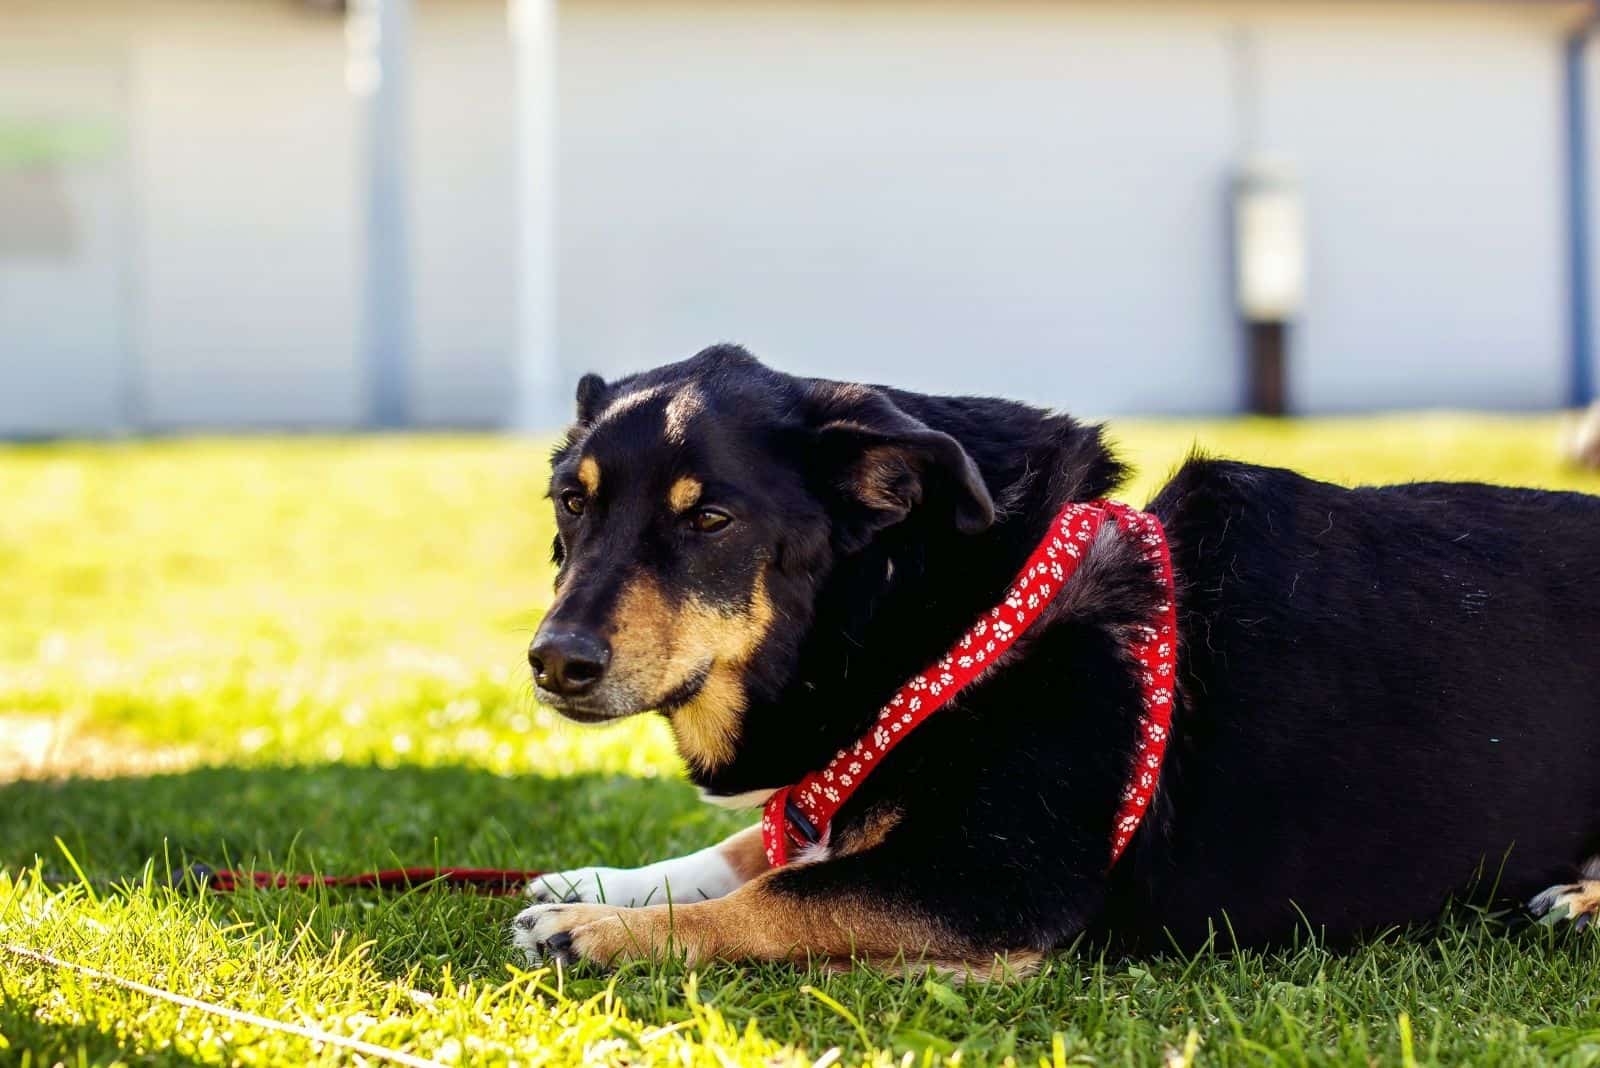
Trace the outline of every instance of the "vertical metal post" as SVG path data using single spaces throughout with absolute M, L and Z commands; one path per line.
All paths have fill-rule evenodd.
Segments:
M 1249 393 L 1248 410 L 1253 414 L 1277 417 L 1286 415 L 1288 411 L 1286 354 L 1288 349 L 1289 324 L 1281 320 L 1249 322 L 1246 327 L 1249 353 Z
M 514 53 L 516 96 L 517 297 L 516 392 L 512 422 L 518 430 L 534 431 L 558 426 L 569 415 L 560 392 L 561 374 L 556 348 L 557 278 L 555 195 L 557 86 L 556 0 L 509 0 L 508 15 Z
M 405 426 L 410 418 L 409 379 L 414 343 L 409 225 L 409 157 L 411 0 L 350 0 L 347 14 L 348 86 L 361 105 L 362 202 L 364 209 L 364 292 L 361 343 L 367 380 L 367 421 L 373 427 L 387 429 Z
M 1592 16 L 1568 36 L 1565 46 L 1565 103 L 1567 168 L 1568 248 L 1570 358 L 1569 403 L 1577 408 L 1588 404 L 1595 398 L 1593 339 L 1590 190 L 1588 74 L 1587 51 L 1595 23 Z

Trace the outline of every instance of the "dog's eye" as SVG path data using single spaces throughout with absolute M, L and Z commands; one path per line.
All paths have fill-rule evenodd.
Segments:
M 726 513 L 716 509 L 708 508 L 696 510 L 689 518 L 689 522 L 692 528 L 700 533 L 707 534 L 719 532 L 732 522 L 732 517 Z
M 577 490 L 567 490 L 560 495 L 560 503 L 564 510 L 575 516 L 580 516 L 584 513 L 587 501 L 586 496 Z

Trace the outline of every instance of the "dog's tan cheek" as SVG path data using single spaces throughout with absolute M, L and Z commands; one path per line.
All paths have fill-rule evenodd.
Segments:
M 690 601 L 679 615 L 681 648 L 695 650 L 692 658 L 697 665 L 713 660 L 711 671 L 696 698 L 672 714 L 672 724 L 682 756 L 703 771 L 724 765 L 732 759 L 747 700 L 743 673 L 771 627 L 774 612 L 763 571 L 757 575 L 747 610 L 730 613 L 699 601 Z
M 739 725 L 745 702 L 744 687 L 736 672 L 718 663 L 712 669 L 700 691 L 692 701 L 673 712 L 671 722 L 680 754 L 689 762 L 701 770 L 709 770 L 725 764 L 732 759 Z
M 676 685 L 678 677 L 675 673 L 675 638 L 680 626 L 678 616 L 653 579 L 639 576 L 629 581 L 619 597 L 613 618 L 614 626 L 610 638 L 612 649 L 612 684 L 621 688 L 638 701 L 653 700 Z M 691 665 L 681 670 L 693 670 Z
M 713 664 L 696 698 L 670 714 L 680 754 L 698 769 L 709 770 L 732 760 L 746 702 L 744 672 L 769 630 L 775 613 L 762 571 L 757 577 L 747 607 L 734 612 L 694 598 L 675 609 L 652 578 L 642 576 L 629 582 L 619 598 L 611 641 L 613 652 L 613 683 L 638 701 L 656 700 L 685 684 L 707 662 Z

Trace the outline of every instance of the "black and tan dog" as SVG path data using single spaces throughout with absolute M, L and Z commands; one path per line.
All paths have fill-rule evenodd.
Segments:
M 1166 526 L 1177 579 L 1181 649 L 1173 731 L 1155 802 L 1122 859 L 1108 870 L 1108 839 L 1129 768 L 1139 701 L 1126 635 L 1164 595 L 1152 567 L 1109 525 L 1041 620 L 989 672 L 904 741 L 839 812 L 826 842 L 782 869 L 768 870 L 756 828 L 695 854 L 634 870 L 580 869 L 541 879 L 513 934 L 529 955 L 602 961 L 679 952 L 691 959 L 913 958 L 989 971 L 999 954 L 1015 969 L 1086 930 L 1145 945 L 1200 944 L 1224 918 L 1239 944 L 1272 942 L 1308 923 L 1334 939 L 1435 916 L 1450 896 L 1483 872 L 1540 909 L 1585 917 L 1600 909 L 1600 881 L 1573 881 L 1600 841 L 1600 498 L 1455 483 L 1345 489 L 1272 468 L 1196 458 L 1185 465 L 1148 507 Z M 864 732 L 891 691 L 934 659 L 1002 593 L 1063 503 L 1108 495 L 1124 474 L 1095 427 L 1005 400 L 935 396 L 787 376 L 728 346 L 611 384 L 589 375 L 578 387 L 578 418 L 553 460 L 558 595 L 529 652 L 541 700 L 585 723 L 657 710 L 669 720 L 691 776 L 711 801 L 750 805 L 817 768 Z

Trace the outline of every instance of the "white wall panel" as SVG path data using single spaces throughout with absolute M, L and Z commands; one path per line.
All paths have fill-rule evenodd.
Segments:
M 514 143 L 512 76 L 504 0 L 432 0 L 419 6 L 415 28 L 415 131 L 413 136 L 415 312 L 416 350 L 412 382 L 414 415 L 421 424 L 500 425 L 511 416 L 515 308 Z
M 190 3 L 160 4 L 140 27 L 135 60 L 139 182 L 141 330 L 145 417 L 154 426 L 257 425 L 351 425 L 364 413 L 363 379 L 356 346 L 359 311 L 354 106 L 346 90 L 344 37 L 338 19 L 274 5 Z
M 1227 39 L 1219 19 L 1172 8 L 1161 14 L 1046 4 L 575 4 L 563 10 L 560 136 L 560 339 L 568 370 L 620 371 L 679 357 L 718 339 L 740 340 L 786 370 L 879 380 L 935 390 L 1007 393 L 1082 410 L 1229 410 L 1239 394 L 1223 261 L 1225 167 L 1232 141 Z
M 1296 339 L 1292 380 L 1295 406 L 1313 411 L 1426 406 L 1548 407 L 1562 402 L 1568 356 L 1561 30 L 1549 13 L 1531 5 L 1524 11 L 1467 12 L 1452 21 L 1401 14 L 1354 16 L 1331 11 L 1266 21 L 1254 30 L 1261 88 L 1261 144 L 1292 159 L 1303 175 L 1310 237 L 1310 304 Z
M 1087 413 L 1232 411 L 1243 396 L 1243 366 L 1229 292 L 1226 193 L 1233 165 L 1252 148 L 1285 154 L 1303 175 L 1311 237 L 1310 303 L 1294 349 L 1293 398 L 1306 411 L 1430 405 L 1536 407 L 1565 401 L 1568 314 L 1561 97 L 1562 4 L 896 2 L 567 0 L 560 11 L 559 352 L 569 382 L 591 367 L 611 374 L 682 356 L 713 340 L 737 339 L 785 369 L 933 389 L 1013 394 Z M 47 54 L 11 35 L 0 79 L 0 120 L 38 110 L 20 94 L 64 86 L 124 109 L 122 152 L 58 177 L 79 240 L 68 259 L 0 252 L 0 433 L 114 429 L 131 395 L 149 426 L 355 425 L 366 410 L 358 345 L 361 229 L 355 108 L 345 88 L 340 22 L 284 2 L 5 0 L 78 52 Z M 413 145 L 416 355 L 412 411 L 422 423 L 495 423 L 510 414 L 516 295 L 511 76 L 501 0 L 420 0 Z M 81 78 L 48 68 L 94 54 Z M 130 365 L 141 375 L 131 391 L 115 380 Z M 0 203 L 0 228 L 20 210 Z
M 0 435 L 31 436 L 120 430 L 125 422 L 132 354 L 128 344 L 130 283 L 127 260 L 131 234 L 124 54 L 113 45 L 78 39 L 64 33 L 28 32 L 14 26 L 9 38 L 0 31 L 0 123 L 37 143 L 33 150 L 0 157 Z

